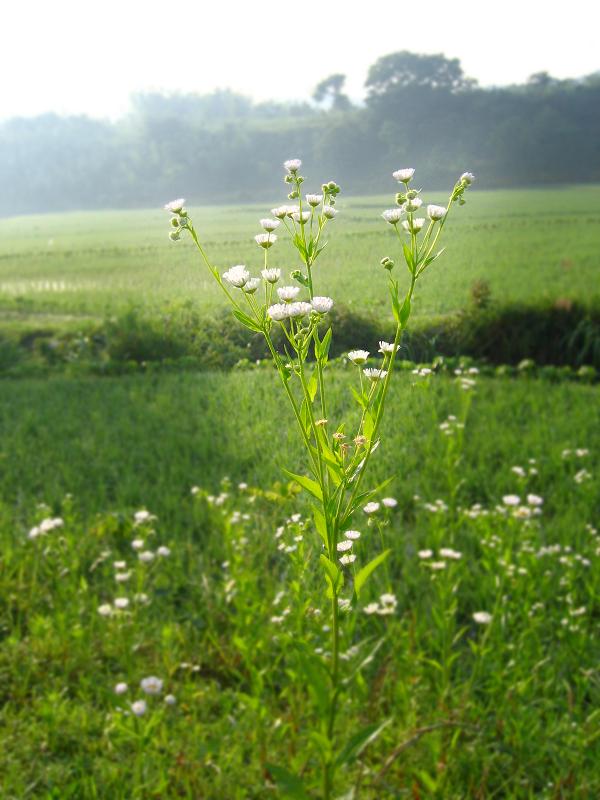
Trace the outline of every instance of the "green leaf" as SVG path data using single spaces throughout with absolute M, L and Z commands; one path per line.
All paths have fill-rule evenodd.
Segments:
M 364 416 L 363 425 L 363 433 L 367 440 L 371 441 L 375 426 L 375 422 L 371 413 L 367 411 Z
M 401 312 L 400 305 L 397 293 L 397 289 L 390 287 L 390 294 L 392 302 L 392 308 L 395 320 L 400 326 L 400 316 Z
M 332 562 L 323 552 L 320 556 L 320 560 L 325 570 L 327 576 L 333 589 L 337 591 L 342 585 L 343 579 L 343 575 L 341 571 L 334 562 Z
M 410 316 L 411 310 L 411 301 L 408 295 L 405 299 L 399 314 L 399 324 L 404 328 L 407 322 Z
M 293 473 L 285 469 L 283 470 L 288 476 L 292 478 L 311 494 L 319 500 L 322 501 L 323 497 L 321 488 L 317 482 L 305 476 L 301 476 Z
M 362 729 L 352 736 L 338 756 L 336 760 L 336 766 L 341 766 L 349 763 L 357 759 L 370 743 L 376 740 L 381 733 L 390 723 L 392 719 L 389 719 L 380 724 L 372 724 Z
M 283 797 L 292 800 L 311 800 L 307 792 L 301 779 L 290 772 L 285 768 L 272 764 L 267 763 L 266 768 L 274 780 Z
M 406 243 L 403 243 L 403 250 L 406 263 L 411 273 L 414 272 L 414 261 L 412 253 L 410 249 Z
M 246 327 L 256 332 L 261 332 L 261 328 L 247 315 L 237 309 L 233 309 L 232 312 L 235 317 Z
M 352 387 L 351 388 L 352 394 L 359 405 L 363 408 L 366 406 L 367 401 L 367 397 Z
M 312 375 L 308 383 L 307 387 L 307 391 L 309 395 L 311 402 L 314 402 L 316 395 L 318 387 L 318 378 L 315 370 Z
M 332 338 L 332 328 L 330 327 L 325 334 L 321 342 L 320 351 L 320 358 L 322 362 L 326 362 L 328 357 L 330 347 Z
M 321 717 L 324 718 L 328 715 L 330 703 L 330 693 L 331 685 L 330 674 L 322 659 L 316 654 L 310 651 L 304 646 L 297 644 L 296 648 L 301 677 L 308 687 L 313 697 L 318 711 Z
M 313 511 L 313 515 L 315 526 L 317 531 L 321 537 L 326 547 L 329 546 L 326 523 L 325 518 L 322 513 L 317 507 L 313 505 L 312 507 Z
M 361 590 L 370 576 L 378 566 L 384 562 L 391 552 L 391 549 L 387 549 L 373 559 L 357 573 L 354 583 L 354 591 L 358 598 Z

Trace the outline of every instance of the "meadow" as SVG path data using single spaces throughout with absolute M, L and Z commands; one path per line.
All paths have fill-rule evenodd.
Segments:
M 483 375 L 466 359 L 455 374 L 405 369 L 394 376 L 370 480 L 375 484 L 392 475 L 375 512 L 356 511 L 356 551 L 363 560 L 389 547 L 392 555 L 375 571 L 364 593 L 341 605 L 344 682 L 336 728 L 341 751 L 327 755 L 329 741 L 318 724 L 328 693 L 329 622 L 321 608 L 323 576 L 314 566 L 322 550 L 308 502 L 282 467 L 306 474 L 303 450 L 273 368 L 200 371 L 189 369 L 105 377 L 61 373 L 0 381 L 0 793 L 3 798 L 251 800 L 322 797 L 314 779 L 323 758 L 336 759 L 338 800 L 593 799 L 600 795 L 600 692 L 598 480 L 600 433 L 599 386 L 573 381 L 553 382 L 525 369 L 516 377 Z M 5 331 L 76 326 L 142 306 L 150 315 L 171 303 L 191 300 L 203 316 L 225 307 L 188 243 L 168 243 L 164 211 L 127 211 L 0 219 L 0 320 Z M 498 303 L 572 300 L 591 307 L 598 303 L 597 257 L 600 187 L 473 193 L 447 235 L 447 252 L 418 288 L 415 321 L 464 308 L 474 282 L 485 280 Z M 382 319 L 391 317 L 380 259 L 394 247 L 380 215 L 390 198 L 343 199 L 318 268 L 319 290 Z M 218 265 L 261 263 L 252 239 L 262 207 L 194 209 L 194 219 Z M 328 366 L 331 421 L 353 420 L 351 365 L 339 359 Z M 285 242 L 272 252 L 295 267 Z M 349 565 L 346 579 L 356 581 L 359 569 Z

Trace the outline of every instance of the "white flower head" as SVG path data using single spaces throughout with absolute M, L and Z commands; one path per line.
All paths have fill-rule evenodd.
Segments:
M 419 550 L 417 554 L 420 559 L 425 560 L 429 559 L 433 556 L 433 551 L 430 549 L 421 549 L 423 550 Z
M 305 302 L 293 302 L 288 305 L 288 315 L 291 317 L 301 317 L 307 315 L 311 313 L 313 309 L 311 303 Z
M 272 284 L 277 283 L 281 276 L 281 270 L 277 268 L 266 268 L 261 271 L 261 275 L 263 279 L 267 282 Z
M 354 543 L 350 540 L 344 540 L 337 543 L 337 551 L 340 552 L 345 552 L 351 549 L 353 544 Z
M 353 563 L 356 559 L 356 555 L 354 554 L 346 554 L 342 556 L 341 556 L 339 560 L 342 565 L 346 566 Z
M 398 503 L 398 501 L 394 498 L 390 497 L 387 497 L 382 499 L 382 504 L 387 508 L 393 508 L 397 507 Z
M 323 195 L 315 194 L 307 194 L 306 199 L 307 203 L 312 207 L 316 207 L 321 203 L 323 199 Z
M 324 217 L 330 220 L 334 219 L 338 215 L 338 211 L 330 205 L 324 205 L 322 211 Z
M 155 555 L 152 551 L 146 550 L 138 554 L 138 559 L 143 563 L 149 563 L 155 559 Z
M 381 215 L 385 221 L 392 225 L 397 225 L 400 221 L 404 212 L 402 208 L 395 208 L 383 211 Z
M 421 207 L 423 202 L 421 198 L 416 197 L 407 200 L 404 209 L 408 212 L 412 212 L 416 211 Z
M 142 700 L 138 700 L 131 704 L 131 709 L 134 715 L 139 717 L 144 715 L 147 710 L 147 705 L 146 701 Z
M 266 218 L 260 220 L 260 224 L 263 229 L 268 232 L 274 231 L 280 224 L 280 219 L 272 219 Z
M 296 211 L 292 213 L 292 218 L 295 222 L 300 223 L 305 223 L 309 221 L 311 215 L 310 211 Z
M 454 560 L 460 560 L 462 557 L 462 553 L 451 548 L 440 548 L 439 555 L 444 558 L 448 558 Z
M 395 349 L 398 350 L 400 346 L 399 345 L 395 348 L 393 343 L 389 343 L 385 341 L 379 341 L 379 350 L 382 354 L 393 353 Z
M 115 685 L 114 690 L 115 694 L 120 695 L 124 694 L 128 691 L 128 687 L 127 683 L 124 682 L 120 682 Z
M 144 509 L 137 511 L 134 515 L 134 524 L 139 525 L 156 520 L 156 516 L 151 514 L 150 512 Z
M 516 495 L 511 494 L 503 496 L 503 503 L 508 506 L 518 506 L 520 503 L 520 497 Z
M 157 551 L 157 555 L 158 555 L 162 557 L 166 557 L 170 556 L 171 552 L 170 548 L 166 546 L 163 545 L 158 547 Z
M 290 305 L 282 303 L 278 303 L 269 307 L 267 311 L 268 316 L 274 321 L 280 322 L 289 317 L 288 309 Z
M 315 296 L 312 300 L 312 306 L 315 312 L 323 314 L 328 312 L 332 309 L 333 305 L 333 299 L 323 296 Z
M 280 300 L 286 302 L 291 302 L 296 298 L 300 291 L 300 287 L 290 286 L 282 286 L 277 289 L 277 293 Z
M 172 213 L 179 214 L 183 211 L 185 203 L 185 199 L 181 198 L 169 202 L 165 204 L 164 209 Z
M 544 503 L 543 498 L 537 495 L 533 494 L 528 494 L 527 497 L 527 501 L 529 505 L 536 506 L 540 506 Z
M 488 612 L 484 611 L 474 612 L 472 616 L 475 622 L 479 624 L 485 625 L 490 623 L 492 619 L 492 615 Z
M 392 173 L 394 179 L 402 183 L 408 184 L 416 172 L 414 168 L 404 168 L 396 171 Z
M 380 507 L 380 502 L 371 501 L 364 506 L 363 510 L 367 515 L 371 515 L 379 511 Z
M 303 162 L 299 159 L 295 158 L 296 159 L 290 159 L 285 161 L 284 164 L 285 169 L 290 173 L 293 174 L 297 173 L 301 166 Z
M 168 706 L 173 706 L 177 703 L 175 696 L 172 694 L 167 694 L 164 699 L 165 704 L 170 705 Z
M 250 274 L 244 265 L 237 265 L 230 268 L 230 269 L 223 273 L 223 278 L 234 287 L 241 288 L 250 280 Z
M 254 278 L 250 278 L 243 287 L 243 291 L 249 294 L 254 294 L 260 286 L 260 279 L 256 277 Z
M 131 547 L 135 550 L 140 550 L 143 548 L 144 544 L 144 540 L 142 539 L 133 539 L 131 543 Z
M 385 379 L 387 375 L 387 371 L 382 369 L 372 368 L 367 368 L 363 370 L 364 375 L 370 380 L 374 382 Z
M 346 539 L 353 540 L 357 540 L 359 539 L 361 535 L 360 531 L 354 530 L 349 530 L 344 532 L 344 537 L 345 535 Z
M 112 613 L 112 606 L 109 604 L 103 604 L 99 606 L 97 610 L 100 615 L 106 617 L 110 616 Z
M 158 695 L 162 691 L 163 685 L 163 681 L 155 676 L 150 676 L 141 680 L 140 685 L 141 689 L 148 695 Z
M 359 366 L 364 364 L 368 360 L 369 352 L 364 350 L 353 350 L 348 353 L 348 359 L 353 363 Z
M 411 220 L 406 220 L 402 222 L 402 226 L 406 232 L 411 233 L 416 233 L 420 232 L 424 225 L 426 220 L 423 218 L 415 218 Z
M 459 182 L 460 182 L 468 186 L 474 182 L 475 178 L 474 174 L 469 172 L 464 172 L 460 177 Z
M 447 208 L 437 205 L 431 204 L 427 206 L 427 213 L 429 218 L 433 221 L 439 221 L 443 219 L 447 212 Z
M 114 605 L 116 609 L 122 610 L 126 609 L 129 605 L 129 599 L 125 597 L 119 597 L 114 600 Z
M 271 209 L 273 216 L 280 220 L 284 219 L 288 213 L 289 206 L 284 205 Z
M 266 233 L 262 234 L 257 234 L 254 238 L 258 246 L 268 250 L 277 240 L 277 235 L 270 233 Z

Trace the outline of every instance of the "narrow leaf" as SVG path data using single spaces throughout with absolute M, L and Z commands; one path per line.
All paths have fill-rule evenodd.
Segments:
M 301 476 L 293 473 L 283 468 L 284 472 L 298 483 L 311 494 L 319 500 L 322 501 L 323 497 L 321 488 L 317 482 L 305 476 Z
M 289 800 L 311 800 L 301 779 L 290 772 L 285 768 L 272 764 L 267 764 L 266 768 L 275 781 L 278 788 L 282 793 L 283 797 Z
M 349 763 L 357 759 L 370 743 L 376 740 L 381 733 L 390 723 L 392 719 L 389 719 L 380 724 L 372 724 L 362 729 L 352 736 L 336 760 L 336 765 L 341 766 Z
M 356 574 L 354 585 L 354 590 L 357 596 L 359 596 L 361 590 L 370 576 L 378 566 L 384 562 L 391 552 L 391 549 L 387 549 L 372 560 Z

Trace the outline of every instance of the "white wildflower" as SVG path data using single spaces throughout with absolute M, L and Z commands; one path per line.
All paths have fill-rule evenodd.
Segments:
M 474 612 L 472 616 L 475 622 L 479 624 L 485 625 L 490 623 L 492 619 L 492 615 L 488 612 L 484 611 Z
M 431 204 L 427 206 L 427 213 L 429 218 L 433 221 L 439 221 L 444 218 L 447 212 L 447 208 L 437 205 Z
M 100 615 L 106 617 L 111 615 L 112 613 L 112 606 L 109 604 L 103 604 L 99 606 L 97 610 Z
M 518 495 L 511 494 L 505 495 L 502 499 L 504 504 L 508 506 L 518 506 L 520 503 L 520 498 Z
M 143 539 L 133 539 L 131 543 L 131 547 L 135 550 L 141 550 L 143 547 L 145 543 Z
M 379 612 L 379 605 L 377 602 L 373 602 L 364 607 L 363 612 L 366 614 L 371 615 Z
M 399 208 L 385 210 L 381 215 L 386 222 L 392 225 L 397 225 L 400 221 L 403 214 L 403 209 Z
M 302 164 L 302 160 L 296 158 L 294 159 L 285 160 L 284 165 L 285 169 L 289 172 L 293 174 L 297 172 L 300 168 Z
M 344 532 L 344 537 L 345 535 L 346 539 L 353 540 L 357 540 L 360 538 L 361 534 L 359 531 L 355 530 L 349 530 Z
M 270 233 L 266 233 L 262 234 L 257 234 L 254 238 L 258 246 L 267 249 L 271 247 L 277 240 L 277 235 Z
M 266 268 L 261 271 L 261 276 L 266 282 L 274 284 L 277 283 L 281 276 L 281 270 L 277 268 Z
M 229 283 L 237 288 L 242 288 L 250 279 L 250 274 L 244 265 L 237 265 L 230 268 L 230 269 L 223 273 L 223 278 Z
M 129 605 L 129 599 L 125 597 L 119 597 L 114 600 L 114 605 L 116 609 L 122 610 L 126 609 Z
M 451 548 L 441 548 L 439 553 L 442 558 L 447 558 L 455 560 L 459 560 L 462 556 L 462 552 L 456 551 Z
M 122 570 L 126 569 L 127 565 L 126 561 L 120 560 L 122 561 L 117 561 L 113 562 L 113 568 L 116 570 Z
M 139 525 L 156 520 L 156 516 L 152 515 L 150 512 L 145 509 L 143 509 L 134 513 L 134 524 Z
M 265 218 L 260 220 L 260 224 L 263 229 L 267 232 L 273 232 L 280 224 L 280 219 L 275 219 Z
M 248 294 L 254 294 L 260 286 L 260 279 L 256 277 L 247 281 L 242 290 Z
M 367 368 L 363 370 L 364 375 L 370 380 L 374 382 L 385 379 L 388 374 L 386 370 L 374 368 Z
M 356 555 L 354 554 L 347 554 L 342 556 L 339 560 L 342 565 L 346 566 L 353 563 L 356 559 Z
M 284 205 L 271 209 L 273 216 L 280 220 L 284 219 L 288 214 L 289 206 Z
M 395 498 L 389 497 L 387 497 L 382 499 L 382 503 L 384 507 L 389 508 L 393 508 L 397 507 L 398 503 L 398 502 Z
M 351 549 L 354 543 L 350 540 L 344 540 L 342 541 L 337 543 L 337 551 L 340 552 L 345 552 Z
M 299 317 L 304 316 L 311 313 L 313 309 L 311 304 L 307 302 L 293 302 L 288 305 L 288 315 L 291 317 Z
M 154 552 L 147 550 L 138 554 L 138 559 L 143 563 L 149 563 L 154 560 L 155 556 Z
M 527 501 L 529 505 L 536 506 L 540 506 L 544 503 L 543 498 L 537 495 L 533 494 L 528 494 L 527 497 Z
M 292 214 L 292 218 L 295 222 L 304 224 L 309 221 L 311 215 L 311 211 L 304 211 L 300 212 L 299 210 Z
M 369 352 L 364 350 L 353 350 L 348 353 L 348 359 L 353 363 L 360 366 L 366 362 L 369 356 Z
M 124 682 L 120 682 L 115 685 L 114 690 L 115 694 L 120 695 L 124 694 L 128 691 L 128 687 L 127 683 Z
M 518 466 L 515 466 L 511 467 L 511 471 L 518 476 L 523 478 L 526 477 L 526 473 L 525 469 L 521 466 L 516 465 Z
M 292 286 L 282 286 L 277 289 L 278 296 L 281 301 L 290 302 L 296 298 L 300 291 L 300 287 Z
M 399 345 L 395 348 L 394 344 L 384 341 L 379 341 L 379 351 L 383 354 L 393 353 L 395 349 L 397 350 L 399 349 Z
M 423 202 L 421 198 L 416 197 L 407 200 L 405 204 L 404 209 L 408 212 L 415 212 L 421 207 Z
M 164 699 L 165 704 L 169 705 L 170 706 L 174 706 L 176 703 L 176 697 L 172 694 L 167 694 Z
M 117 572 L 114 577 L 117 582 L 122 583 L 120 582 L 125 582 L 129 580 L 131 576 L 131 572 Z
M 475 178 L 474 174 L 469 172 L 464 172 L 460 177 L 459 182 L 460 182 L 468 186 L 469 185 L 474 182 Z
M 131 709 L 134 715 L 139 717 L 144 715 L 147 710 L 147 706 L 146 701 L 142 700 L 138 700 L 131 704 Z
M 444 561 L 432 561 L 429 565 L 432 570 L 436 571 L 440 571 L 445 569 L 446 567 L 446 562 Z
M 323 314 L 324 313 L 328 313 L 332 309 L 333 305 L 333 301 L 331 298 L 324 296 L 315 296 L 312 300 L 312 306 L 315 312 Z
M 380 503 L 375 501 L 371 501 L 363 507 L 363 511 L 368 515 L 374 514 L 379 511 L 380 507 Z
M 315 194 L 307 194 L 306 199 L 307 203 L 312 207 L 316 207 L 321 203 L 323 199 L 323 195 Z
M 152 695 L 158 695 L 162 691 L 163 685 L 163 681 L 155 676 L 150 676 L 141 680 L 140 685 L 141 689 L 147 694 Z
M 423 550 L 419 550 L 417 554 L 419 558 L 424 560 L 432 558 L 433 552 L 431 549 L 421 549 Z
M 165 204 L 164 209 L 172 213 L 179 214 L 183 210 L 185 203 L 185 199 L 181 198 L 169 202 Z
M 406 220 L 402 222 L 402 226 L 406 232 L 411 233 L 419 233 L 426 221 L 424 218 L 415 218 L 411 220 Z
M 324 205 L 322 211 L 324 217 L 330 220 L 334 219 L 337 216 L 338 212 L 336 209 L 329 205 Z
M 162 545 L 158 547 L 157 551 L 157 555 L 162 557 L 166 557 L 170 556 L 171 552 L 171 550 L 168 546 Z
M 270 318 L 275 321 L 281 321 L 289 317 L 288 308 L 289 310 L 289 305 L 281 303 L 278 303 L 273 305 L 268 308 L 267 313 Z
M 396 171 L 392 173 L 394 179 L 400 182 L 408 184 L 414 175 L 415 169 L 413 168 L 404 168 Z

